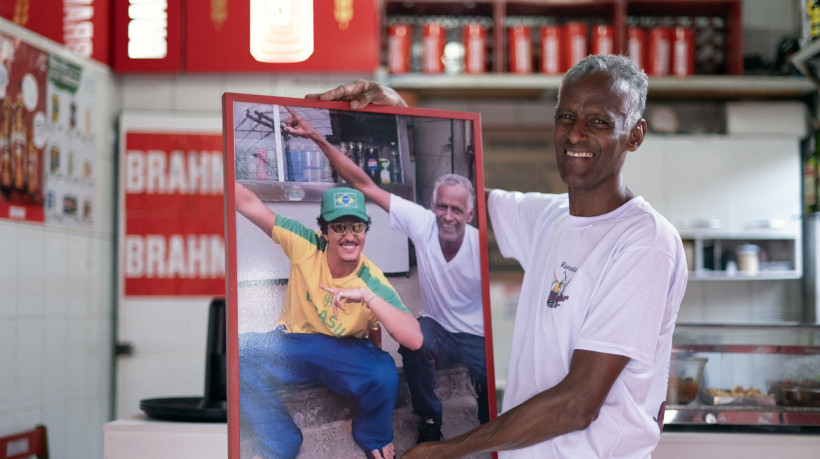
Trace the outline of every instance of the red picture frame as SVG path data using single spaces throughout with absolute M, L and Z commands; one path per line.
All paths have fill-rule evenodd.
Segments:
M 227 370 L 229 457 L 235 459 L 250 457 L 255 434 L 242 420 L 239 391 L 239 334 L 269 331 L 276 327 L 277 309 L 284 297 L 288 263 L 277 244 L 236 211 L 236 182 L 241 183 L 279 214 L 301 220 L 309 228 L 318 229 L 314 220 L 319 214 L 321 193 L 327 189 L 343 185 L 334 171 L 321 161 L 322 154 L 318 148 L 301 148 L 299 140 L 283 134 L 282 124 L 294 113 L 308 120 L 335 146 L 357 149 L 366 155 L 373 144 L 383 158 L 391 158 L 390 184 L 379 185 L 390 192 L 429 208 L 432 197 L 432 181 L 441 173 L 454 172 L 468 177 L 477 191 L 473 224 L 478 229 L 482 303 L 489 417 L 497 417 L 488 270 L 486 207 L 485 203 L 480 115 L 475 113 L 371 105 L 361 110 L 351 110 L 348 103 L 233 93 L 224 93 L 223 98 L 223 126 L 225 219 L 227 331 Z M 368 202 L 367 211 L 372 221 L 363 253 L 384 271 L 414 316 L 421 307 L 421 297 L 404 292 L 420 291 L 411 261 L 412 251 L 404 234 L 389 228 L 389 217 L 377 206 Z M 400 454 L 416 443 L 416 422 L 396 423 L 398 402 L 393 425 L 412 426 L 412 433 L 394 431 L 396 452 Z M 393 352 L 399 346 L 384 332 L 382 350 L 390 352 L 399 367 L 402 358 Z M 315 388 L 306 398 L 319 399 L 324 396 L 321 389 Z M 310 439 L 305 438 L 302 448 L 303 455 Z M 407 265 L 395 261 L 407 257 Z M 402 379 L 400 391 L 408 389 Z M 321 411 L 332 411 L 332 407 L 323 406 Z M 400 415 L 411 413 L 408 406 Z M 453 377 L 459 377 L 457 368 Z

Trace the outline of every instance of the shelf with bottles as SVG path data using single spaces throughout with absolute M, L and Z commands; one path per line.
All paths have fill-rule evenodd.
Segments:
M 383 62 L 390 74 L 420 73 L 431 74 L 561 74 L 579 59 L 589 54 L 617 53 L 630 55 L 653 76 L 738 75 L 743 74 L 741 5 L 740 0 L 628 0 L 624 1 L 586 0 L 571 2 L 557 0 L 525 1 L 490 0 L 473 2 L 384 0 L 383 35 Z
M 710 238 L 687 238 L 683 236 L 684 248 L 690 273 L 689 280 L 771 280 L 798 279 L 802 277 L 802 252 L 800 240 L 796 238 L 750 237 L 732 239 Z
M 279 148 L 259 148 L 248 151 L 246 155 L 236 160 L 236 177 L 265 201 L 321 201 L 321 192 L 332 187 L 345 185 L 320 149 L 312 143 L 303 139 L 295 138 L 284 141 Z M 412 187 L 405 183 L 405 178 L 400 151 L 393 142 L 381 148 L 367 143 L 353 141 L 341 142 L 334 146 L 344 153 L 362 168 L 375 183 L 389 192 L 410 199 L 412 195 Z
M 407 154 L 409 145 L 399 145 L 399 130 L 403 128 L 396 117 L 370 113 L 341 110 L 319 110 L 301 107 L 287 107 L 280 105 L 264 109 L 255 107 L 242 110 L 243 135 L 235 138 L 235 177 L 250 187 L 265 200 L 319 200 L 322 194 L 316 192 L 344 184 L 318 144 L 312 140 L 294 135 L 282 128 L 282 121 L 295 113 L 307 120 L 332 147 L 340 151 L 363 170 L 376 184 L 398 195 L 405 196 L 409 194 L 404 188 L 408 187 L 406 172 L 410 161 Z

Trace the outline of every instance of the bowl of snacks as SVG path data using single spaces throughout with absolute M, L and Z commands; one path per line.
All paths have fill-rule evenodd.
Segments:
M 671 360 L 668 386 L 667 391 L 667 404 L 688 404 L 696 398 L 699 392 L 705 366 L 708 359 L 699 357 L 673 355 Z
M 731 389 L 709 388 L 701 392 L 699 398 L 702 403 L 710 405 L 738 405 L 743 406 L 766 405 L 775 405 L 774 397 L 757 388 L 752 387 L 746 388 L 742 386 L 737 386 Z

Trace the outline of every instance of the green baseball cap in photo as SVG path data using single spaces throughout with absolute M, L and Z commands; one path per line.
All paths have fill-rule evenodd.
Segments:
M 365 208 L 365 199 L 363 194 L 359 191 L 351 188 L 342 187 L 326 190 L 323 195 L 321 203 L 321 216 L 328 222 L 330 222 L 344 216 L 353 216 L 365 221 L 369 220 Z

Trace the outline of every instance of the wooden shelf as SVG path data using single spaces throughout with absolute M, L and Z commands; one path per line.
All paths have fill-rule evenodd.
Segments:
M 533 74 L 525 75 L 493 73 L 479 75 L 440 75 L 412 74 L 392 75 L 382 78 L 382 82 L 398 90 L 411 92 L 420 98 L 518 98 L 522 99 L 555 98 L 562 76 Z M 721 76 L 694 76 L 685 78 L 665 77 L 649 78 L 649 98 L 698 99 L 738 99 L 742 98 L 773 99 L 797 98 L 807 96 L 817 90 L 810 78 L 787 76 Z

